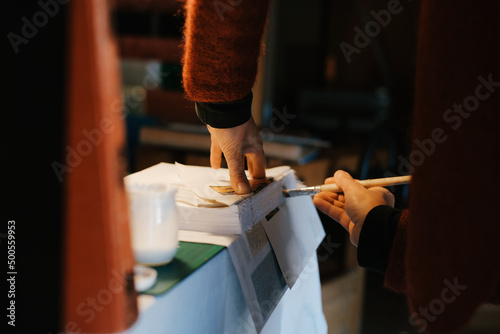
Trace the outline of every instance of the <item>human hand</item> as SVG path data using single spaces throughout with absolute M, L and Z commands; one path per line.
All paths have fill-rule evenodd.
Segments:
M 247 122 L 236 127 L 223 129 L 219 128 L 214 128 L 208 125 L 206 125 L 211 135 L 211 140 L 210 159 L 211 167 L 216 169 L 220 168 L 223 152 L 228 166 L 230 176 L 231 184 L 236 193 L 243 194 L 251 192 L 251 188 L 245 173 L 245 156 L 251 178 L 265 178 L 265 168 L 266 162 L 263 147 L 263 143 L 261 135 L 252 117 Z
M 313 202 L 318 209 L 339 223 L 349 232 L 351 241 L 356 247 L 359 242 L 359 236 L 365 219 L 370 210 L 379 205 L 388 205 L 394 207 L 394 196 L 387 188 L 375 187 L 367 189 L 354 180 L 349 174 L 344 171 L 338 170 L 333 177 L 325 179 L 325 184 L 335 183 L 339 188 L 343 190 L 343 194 L 339 194 L 327 191 L 319 193 L 314 196 Z

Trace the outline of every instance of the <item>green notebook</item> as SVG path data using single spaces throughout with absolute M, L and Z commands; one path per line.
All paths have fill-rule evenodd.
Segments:
M 179 242 L 179 247 L 173 260 L 169 263 L 165 265 L 152 267 L 158 272 L 157 280 L 154 286 L 143 292 L 144 294 L 157 295 L 162 294 L 166 292 L 193 272 L 207 262 L 224 248 L 224 246 L 197 243 L 183 242 Z

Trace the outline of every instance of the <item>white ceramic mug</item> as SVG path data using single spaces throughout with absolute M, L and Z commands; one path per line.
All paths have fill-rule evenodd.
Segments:
M 130 221 L 132 246 L 136 262 L 147 265 L 162 265 L 170 262 L 173 258 L 177 250 L 178 244 L 178 233 L 177 212 L 175 200 L 175 195 L 177 191 L 177 187 L 163 184 L 149 184 L 145 185 L 135 184 L 130 184 L 126 186 L 129 203 Z

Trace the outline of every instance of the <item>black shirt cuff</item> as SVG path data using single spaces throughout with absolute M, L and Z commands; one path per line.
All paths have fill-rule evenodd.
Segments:
M 374 208 L 367 214 L 361 230 L 358 244 L 357 255 L 358 264 L 362 267 L 384 274 L 387 268 L 389 256 L 392 248 L 393 240 L 396 234 L 398 224 L 402 211 L 385 205 L 381 205 Z
M 195 107 L 198 118 L 205 124 L 207 124 L 215 128 L 231 128 L 243 124 L 249 120 L 251 116 L 251 107 L 253 94 L 251 93 L 242 99 L 236 101 L 211 103 L 205 102 L 195 102 Z

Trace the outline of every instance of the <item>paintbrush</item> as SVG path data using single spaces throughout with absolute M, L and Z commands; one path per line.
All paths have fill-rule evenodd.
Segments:
M 285 197 L 293 197 L 307 195 L 313 195 L 318 193 L 322 191 L 328 191 L 337 193 L 341 193 L 343 191 L 335 184 L 324 184 L 320 185 L 296 189 L 284 190 L 283 191 Z M 402 176 L 382 178 L 375 179 L 359 180 L 355 180 L 366 188 L 375 187 L 383 187 L 407 184 L 410 182 L 412 176 L 408 175 L 406 176 Z

